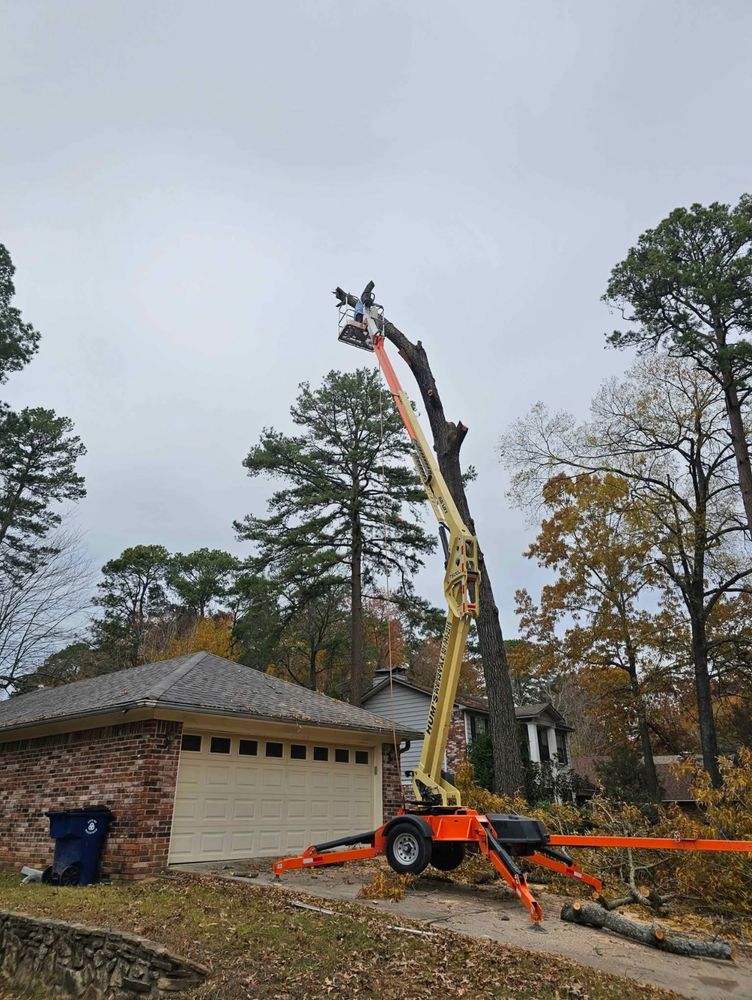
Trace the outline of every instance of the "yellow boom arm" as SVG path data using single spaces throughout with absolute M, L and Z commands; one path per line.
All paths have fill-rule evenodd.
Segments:
M 428 444 L 409 399 L 402 387 L 386 353 L 379 313 L 372 307 L 366 306 L 363 318 L 368 334 L 367 349 L 373 349 L 412 444 L 416 468 L 438 522 L 445 559 L 444 592 L 448 611 L 418 769 L 413 776 L 413 788 L 417 801 L 444 805 L 461 805 L 460 792 L 442 774 L 448 734 L 470 622 L 478 614 L 480 573 L 478 562 L 477 540 L 464 523 L 442 474 L 432 448 Z

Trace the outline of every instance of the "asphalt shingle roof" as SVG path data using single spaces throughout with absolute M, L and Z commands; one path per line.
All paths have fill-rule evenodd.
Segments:
M 136 707 L 183 709 L 187 711 L 235 715 L 260 719 L 391 734 L 393 724 L 365 710 L 206 652 L 194 654 L 148 664 L 67 684 L 56 688 L 44 688 L 0 702 L 0 731 Z M 402 731 L 400 735 L 416 739 L 417 733 Z

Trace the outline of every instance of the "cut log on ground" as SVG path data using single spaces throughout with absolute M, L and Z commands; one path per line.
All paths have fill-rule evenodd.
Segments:
M 563 905 L 560 916 L 564 921 L 606 930 L 643 944 L 665 951 L 689 957 L 698 957 L 733 960 L 733 949 L 729 943 L 721 941 L 706 941 L 687 938 L 656 924 L 648 924 L 632 920 L 619 913 L 609 911 L 598 905 L 585 903 L 568 901 Z

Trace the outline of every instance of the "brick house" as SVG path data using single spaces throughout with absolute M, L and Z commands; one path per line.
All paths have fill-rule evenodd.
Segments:
M 407 681 L 407 667 L 397 667 L 390 672 L 388 668 L 375 671 L 373 686 L 363 696 L 363 705 L 401 726 L 420 731 L 424 731 L 432 692 Z M 536 763 L 555 761 L 559 769 L 568 768 L 570 759 L 568 740 L 572 730 L 563 717 L 550 703 L 539 703 L 515 708 L 521 743 L 530 760 Z M 488 733 L 489 708 L 487 699 L 473 696 L 457 695 L 448 737 L 445 764 L 447 770 L 453 773 L 467 756 L 470 746 L 477 735 Z M 409 783 L 408 773 L 417 768 L 422 747 L 422 739 L 411 741 L 408 749 L 401 754 L 402 782 Z
M 107 805 L 115 814 L 103 861 L 103 871 L 122 878 L 157 873 L 169 864 L 297 853 L 310 844 L 375 828 L 402 804 L 393 724 L 369 712 L 208 653 L 198 653 L 51 688 L 40 689 L 0 703 L 0 866 L 46 865 L 53 855 L 46 810 Z M 396 740 L 409 739 L 419 734 L 397 728 Z

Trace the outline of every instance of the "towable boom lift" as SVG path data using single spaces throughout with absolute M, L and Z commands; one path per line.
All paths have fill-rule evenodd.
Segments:
M 369 283 L 352 309 L 344 292 L 336 291 L 340 304 L 340 341 L 375 354 L 412 444 L 416 468 L 438 523 L 445 562 L 444 591 L 448 611 L 418 769 L 411 778 L 415 801 L 377 830 L 311 846 L 302 855 L 277 861 L 272 868 L 277 878 L 287 870 L 321 866 L 383 855 L 398 874 L 420 874 L 430 864 L 442 871 L 452 871 L 462 863 L 468 846 L 483 853 L 530 913 L 533 925 L 540 925 L 543 914 L 516 859 L 524 858 L 559 874 L 582 881 L 600 894 L 602 881 L 580 869 L 565 849 L 569 847 L 620 847 L 731 852 L 752 852 L 752 841 L 706 840 L 679 837 L 655 838 L 549 835 L 540 821 L 516 814 L 483 814 L 462 806 L 460 793 L 442 770 L 448 734 L 470 622 L 478 615 L 480 574 L 477 540 L 464 523 L 407 396 L 386 353 L 383 309 L 374 302 L 373 282 Z

